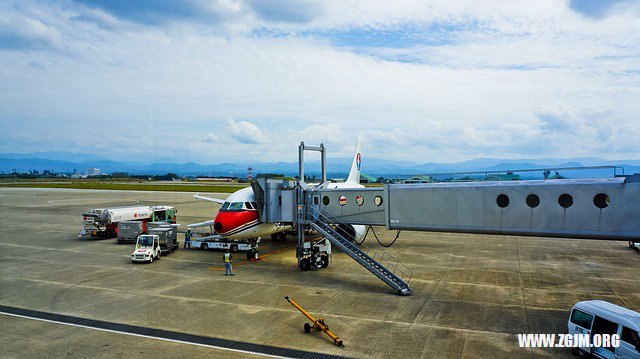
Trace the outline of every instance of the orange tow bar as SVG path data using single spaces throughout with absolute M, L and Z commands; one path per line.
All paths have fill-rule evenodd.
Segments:
M 329 331 L 329 327 L 325 323 L 323 318 L 316 319 L 307 312 L 294 301 L 287 296 L 285 299 L 293 306 L 297 309 L 310 320 L 314 324 L 304 323 L 304 330 L 306 334 L 310 333 L 311 329 L 315 329 L 319 331 L 323 331 L 325 333 L 333 340 L 335 345 L 339 346 L 344 347 L 343 341 L 333 333 Z

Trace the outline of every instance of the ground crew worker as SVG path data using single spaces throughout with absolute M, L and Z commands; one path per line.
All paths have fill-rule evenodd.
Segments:
M 187 248 L 187 245 L 190 249 L 191 247 L 191 235 L 192 235 L 190 230 L 189 228 L 185 234 L 184 247 L 185 248 Z
M 233 257 L 229 250 L 227 250 L 224 254 L 223 258 L 225 266 L 225 275 L 229 275 L 234 276 L 232 269 L 232 261 Z

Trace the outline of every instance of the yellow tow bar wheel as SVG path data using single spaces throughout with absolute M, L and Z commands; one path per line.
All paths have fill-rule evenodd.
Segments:
M 325 323 L 323 318 L 316 319 L 312 316 L 293 300 L 288 297 L 284 298 L 293 306 L 297 309 L 311 321 L 312 325 L 308 323 L 304 323 L 304 329 L 305 333 L 310 333 L 311 329 L 315 329 L 319 331 L 323 331 L 325 333 L 333 340 L 335 345 L 342 347 L 344 347 L 343 341 L 336 335 L 329 331 L 329 327 Z

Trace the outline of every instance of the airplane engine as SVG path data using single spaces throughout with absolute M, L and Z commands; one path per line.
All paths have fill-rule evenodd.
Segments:
M 357 242 L 361 242 L 362 238 L 366 235 L 366 226 L 362 225 L 350 225 L 342 224 L 337 226 L 336 231 L 341 235 L 350 241 L 356 240 Z
M 363 239 L 366 234 L 366 226 L 362 225 L 353 225 L 355 233 L 355 238 L 358 243 L 362 242 Z

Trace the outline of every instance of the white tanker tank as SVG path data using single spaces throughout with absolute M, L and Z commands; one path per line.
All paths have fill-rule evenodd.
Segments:
M 141 221 L 145 222 L 158 221 L 167 221 L 171 223 L 176 223 L 176 211 L 173 207 L 167 206 L 129 206 L 127 207 L 122 207 L 98 209 L 89 209 L 83 212 L 83 227 L 79 235 L 85 236 L 86 235 L 104 237 L 111 237 L 117 235 L 117 226 L 120 221 Z

